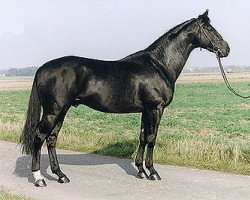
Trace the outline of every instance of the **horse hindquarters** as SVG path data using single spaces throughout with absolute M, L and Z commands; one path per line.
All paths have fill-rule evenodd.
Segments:
M 52 172 L 58 176 L 58 182 L 70 182 L 66 175 L 61 172 L 57 158 L 55 148 L 58 134 L 62 125 L 65 116 L 67 112 L 71 105 L 72 100 L 74 91 L 74 85 L 75 77 L 71 70 L 68 70 L 67 73 L 63 74 L 64 69 L 58 68 L 54 73 L 44 68 L 40 69 L 37 74 L 37 88 L 42 107 L 43 107 L 43 114 L 36 131 L 34 139 L 34 148 L 32 158 L 32 171 L 34 175 L 35 181 L 35 186 L 46 186 L 45 182 L 40 175 L 40 167 L 41 147 L 46 139 L 51 168 Z

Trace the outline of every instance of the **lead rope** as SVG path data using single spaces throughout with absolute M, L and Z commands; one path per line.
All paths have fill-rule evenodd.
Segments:
M 218 53 L 214 52 L 216 53 L 216 57 L 218 61 L 221 73 L 225 83 L 228 89 L 237 96 L 242 98 L 246 99 L 250 98 L 250 96 L 243 96 L 238 93 L 233 89 L 229 83 L 229 82 L 227 78 L 224 70 L 223 67 L 222 63 L 219 56 L 218 57 Z

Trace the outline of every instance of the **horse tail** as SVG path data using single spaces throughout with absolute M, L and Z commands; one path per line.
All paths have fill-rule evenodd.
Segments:
M 37 76 L 35 76 L 35 78 L 33 82 L 32 88 L 29 101 L 28 110 L 26 116 L 26 120 L 22 133 L 20 137 L 20 141 L 22 148 L 22 153 L 30 154 L 33 155 L 34 139 L 36 132 L 37 127 L 40 120 L 41 110 L 41 103 L 40 103 L 38 91 L 37 86 Z

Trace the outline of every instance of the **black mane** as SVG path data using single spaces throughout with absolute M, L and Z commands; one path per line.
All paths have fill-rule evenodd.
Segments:
M 148 47 L 147 46 L 146 50 L 150 50 L 154 49 L 159 46 L 163 44 L 164 43 L 165 43 L 169 40 L 171 40 L 175 38 L 183 29 L 187 29 L 185 28 L 195 19 L 191 19 L 189 20 L 184 22 L 174 27 L 168 31 L 160 37 L 155 41 Z
M 162 45 L 167 43 L 167 41 L 171 41 L 173 39 L 177 36 L 179 35 L 179 33 L 186 29 L 186 28 L 189 24 L 195 20 L 198 20 L 204 23 L 210 23 L 211 20 L 210 19 L 207 14 L 208 14 L 208 10 L 205 10 L 207 11 L 203 14 L 198 16 L 198 18 L 193 18 L 182 23 L 174 27 L 160 37 L 155 41 L 148 47 L 144 50 L 153 50 L 158 47 Z
M 139 51 L 129 55 L 124 58 L 120 59 L 123 61 L 124 61 L 128 60 L 132 58 L 132 59 L 138 56 L 148 52 L 151 52 L 162 46 L 167 44 L 169 40 L 170 41 L 174 39 L 174 38 L 178 36 L 181 31 L 182 33 L 182 30 L 186 29 L 186 28 L 194 19 L 190 19 L 172 28 L 164 34 L 161 36 L 155 41 L 146 48 L 147 49 L 141 50 Z

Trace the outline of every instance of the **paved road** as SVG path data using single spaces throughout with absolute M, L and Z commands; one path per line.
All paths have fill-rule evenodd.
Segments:
M 207 199 L 212 200 L 234 200 L 250 199 L 250 177 L 246 176 L 233 175 L 211 171 L 191 169 L 179 167 L 155 165 L 162 178 L 161 181 L 140 180 L 135 178 L 136 170 L 132 160 L 113 158 L 62 150 L 58 150 L 58 155 L 62 169 L 72 181 L 67 184 L 60 184 L 56 182 L 56 177 L 51 173 L 47 156 L 45 149 L 43 149 L 42 162 L 42 167 L 41 171 L 44 176 L 48 186 L 44 188 L 37 188 L 33 186 L 33 179 L 30 172 L 31 157 L 20 154 L 20 147 L 13 143 L 0 141 L 0 185 L 5 191 L 13 193 L 22 194 L 40 199 L 108 199 L 144 199 L 195 200 L 199 199 L 203 200 Z

